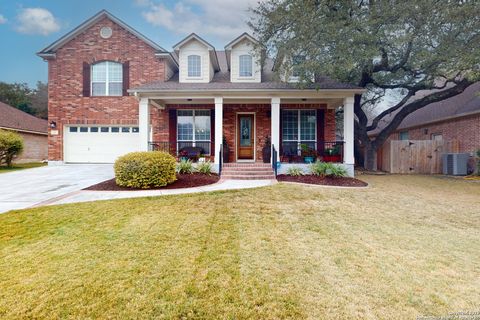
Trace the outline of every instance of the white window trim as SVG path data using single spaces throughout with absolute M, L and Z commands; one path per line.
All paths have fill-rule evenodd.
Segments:
M 282 141 L 283 142 L 297 142 L 297 147 L 300 151 L 300 144 L 301 146 L 302 142 L 314 142 L 315 144 L 315 151 L 317 148 L 317 143 L 318 117 L 318 113 L 316 109 L 314 109 L 316 122 L 315 123 L 315 138 L 314 140 L 302 140 L 301 137 L 301 111 L 310 111 L 313 109 L 282 109 L 282 111 L 297 111 L 297 136 L 297 140 L 291 140 L 283 139 L 283 132 L 281 133 Z M 283 122 L 283 118 L 282 117 L 282 122 Z M 282 124 L 282 129 L 283 127 L 283 123 Z
M 95 97 L 99 97 L 110 96 L 109 91 L 109 82 L 110 84 L 109 77 L 109 63 L 111 63 L 120 64 L 122 69 L 122 80 L 120 81 L 112 81 L 112 83 L 121 83 L 122 85 L 122 94 L 118 95 L 111 95 L 115 97 L 123 96 L 123 66 L 124 65 L 119 62 L 111 61 L 102 61 L 95 63 L 90 66 L 90 96 Z M 106 77 L 105 84 L 106 88 L 105 91 L 105 95 L 94 95 L 93 92 L 93 82 L 94 84 L 93 77 L 93 69 L 95 65 L 99 64 L 102 63 L 106 63 Z M 99 83 L 101 82 L 96 82 Z
M 250 80 L 255 79 L 254 72 L 254 60 L 252 55 L 248 54 L 240 54 L 238 57 L 238 78 L 244 80 Z M 249 56 L 251 59 L 251 75 L 249 76 L 242 76 L 241 73 L 241 57 L 243 56 Z
M 203 60 L 201 55 L 199 54 L 188 54 L 187 57 L 187 66 L 186 79 L 189 80 L 198 80 L 203 79 Z M 200 59 L 200 76 L 190 76 L 189 73 L 189 57 L 192 56 L 198 56 Z
M 194 147 L 196 146 L 196 142 L 203 143 L 207 142 L 211 142 L 212 133 L 210 128 L 209 136 L 209 140 L 196 140 L 195 131 L 195 111 L 205 111 L 203 110 L 209 111 L 210 121 L 210 126 L 212 122 L 212 114 L 211 110 L 207 109 L 177 109 L 176 116 L 177 116 L 176 127 L 176 134 L 177 154 L 178 152 L 179 146 L 179 142 L 192 142 L 192 146 Z M 178 112 L 180 111 L 192 111 L 193 129 L 192 136 L 192 140 L 180 140 L 178 136 Z M 211 149 L 212 147 L 210 144 L 210 152 L 211 154 Z

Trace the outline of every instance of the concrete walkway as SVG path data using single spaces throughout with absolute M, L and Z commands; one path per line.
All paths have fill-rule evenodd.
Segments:
M 49 205 L 71 203 L 84 202 L 100 200 L 105 200 L 130 198 L 154 196 L 171 195 L 204 192 L 225 190 L 244 189 L 268 186 L 276 183 L 276 180 L 221 180 L 220 182 L 210 185 L 200 187 L 177 189 L 156 190 L 122 191 L 91 191 L 83 190 L 70 193 L 57 198 L 46 201 L 38 204 L 38 206 L 43 205 Z
M 59 166 L 48 166 L 22 170 L 5 173 L 0 173 L 0 214 L 10 210 L 28 208 L 52 199 L 60 197 L 80 190 L 91 185 L 113 178 L 114 174 L 112 165 L 63 165 Z

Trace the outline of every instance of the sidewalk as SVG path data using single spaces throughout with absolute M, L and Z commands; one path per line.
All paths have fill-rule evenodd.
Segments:
M 221 180 L 217 183 L 200 187 L 177 189 L 155 190 L 122 191 L 93 191 L 83 190 L 77 191 L 36 204 L 35 207 L 39 206 L 72 203 L 84 202 L 102 200 L 120 199 L 142 197 L 170 195 L 204 192 L 226 190 L 230 190 L 254 188 L 267 186 L 275 184 L 277 180 Z

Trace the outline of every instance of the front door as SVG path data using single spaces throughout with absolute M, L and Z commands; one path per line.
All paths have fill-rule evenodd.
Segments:
M 254 160 L 254 114 L 238 114 L 237 137 L 237 149 L 238 159 L 243 160 Z

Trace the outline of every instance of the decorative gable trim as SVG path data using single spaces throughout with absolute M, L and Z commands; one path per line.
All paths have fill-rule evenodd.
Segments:
M 231 51 L 235 45 L 246 39 L 252 43 L 256 44 L 254 45 L 259 45 L 259 41 L 246 32 L 245 32 L 230 42 L 224 47 L 227 60 L 227 64 L 229 71 L 231 67 L 230 65 L 231 55 Z
M 121 20 L 116 17 L 106 10 L 102 10 L 81 24 L 77 27 L 50 45 L 36 54 L 45 59 L 55 58 L 55 52 L 60 48 L 79 34 L 83 32 L 92 26 L 103 18 L 106 17 L 126 30 L 159 52 L 166 53 L 168 52 L 163 48 L 134 29 Z
M 195 40 L 199 42 L 203 45 L 209 50 L 210 60 L 212 64 L 215 71 L 216 72 L 220 71 L 220 68 L 218 59 L 217 54 L 215 49 L 212 45 L 196 34 L 195 33 L 191 33 L 191 34 L 173 46 L 174 50 L 178 57 L 178 55 L 180 48 L 190 41 Z

